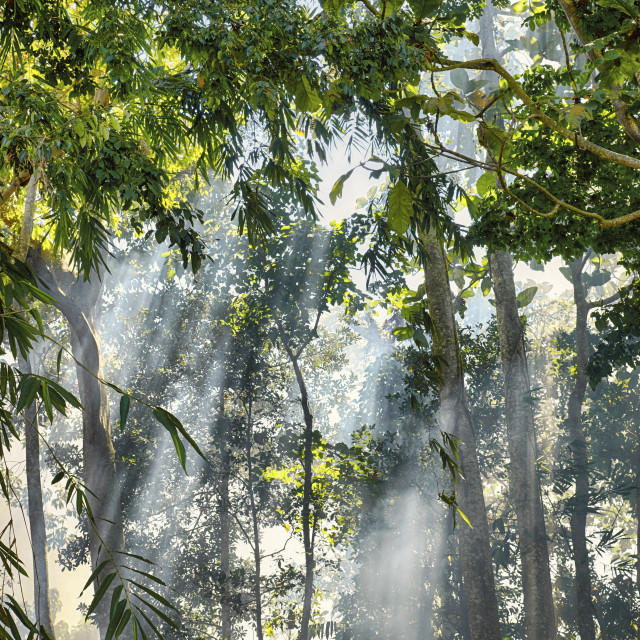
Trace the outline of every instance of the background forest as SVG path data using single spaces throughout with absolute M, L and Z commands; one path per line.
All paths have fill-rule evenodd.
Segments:
M 636 0 L 321 0 L 79 0 L 6 0 L 0 9 L 0 328 L 0 489 L 2 493 L 0 639 L 322 639 L 627 640 L 640 637 L 640 276 L 640 3 Z

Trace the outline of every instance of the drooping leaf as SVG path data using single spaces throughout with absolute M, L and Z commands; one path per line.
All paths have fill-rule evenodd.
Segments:
M 565 266 L 559 268 L 560 273 L 570 282 L 572 282 L 572 275 L 571 270 L 569 267 Z
M 533 258 L 528 264 L 529 268 L 535 271 L 544 271 L 544 265 Z
M 413 215 L 413 200 L 411 192 L 405 183 L 400 179 L 390 191 L 388 198 L 388 219 L 389 227 L 398 234 L 403 234 L 407 231 Z
M 354 169 L 350 170 L 338 178 L 338 179 L 334 184 L 330 192 L 329 196 L 331 204 L 335 206 L 336 200 L 342 196 L 343 188 L 345 183 L 353 173 Z
M 537 286 L 533 286 L 525 289 L 516 295 L 516 299 L 518 308 L 523 308 L 530 304 L 533 300 L 537 292 L 538 288 Z
M 102 582 L 99 587 L 96 591 L 94 596 L 86 613 L 85 620 L 88 620 L 90 615 L 96 608 L 105 594 L 111 584 L 115 578 L 117 574 L 114 572 L 107 575 Z
M 120 430 L 123 431 L 125 427 L 128 414 L 130 406 L 130 396 L 126 395 L 122 395 L 120 402 Z
M 299 111 L 310 112 L 316 112 L 322 105 L 320 98 L 315 90 L 311 86 L 307 77 L 303 75 L 296 85 L 295 94 L 295 99 L 296 107 Z

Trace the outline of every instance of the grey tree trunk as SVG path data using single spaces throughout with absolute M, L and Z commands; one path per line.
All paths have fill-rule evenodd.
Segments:
M 582 277 L 585 259 L 581 258 L 570 263 L 571 274 L 576 312 L 575 343 L 576 353 L 576 370 L 573 388 L 569 397 L 568 410 L 568 425 L 575 483 L 575 492 L 570 523 L 573 555 L 575 568 L 578 621 L 578 627 L 581 640 L 596 640 L 589 554 L 587 543 L 586 530 L 589 496 L 589 471 L 588 448 L 582 421 L 582 409 L 588 381 L 587 366 L 590 350 L 588 331 L 589 306 L 587 302 Z
M 489 258 L 495 301 L 504 381 L 507 434 L 510 459 L 510 491 L 515 507 L 518 531 L 526 629 L 528 640 L 553 640 L 557 636 L 545 523 L 537 465 L 537 450 L 530 384 L 523 331 L 518 312 L 511 254 L 504 252 L 494 252 Z
M 452 434 L 459 440 L 460 465 L 463 477 L 458 481 L 457 494 L 458 505 L 471 523 L 472 528 L 463 523 L 460 527 L 461 561 L 471 640 L 500 640 L 501 636 L 490 543 L 481 476 L 478 463 L 475 435 L 465 395 L 464 380 L 446 260 L 442 244 L 432 227 L 428 233 L 421 234 L 421 246 L 427 258 L 425 281 L 429 313 L 435 328 L 433 336 L 433 352 L 439 362 L 442 429 Z
M 89 527 L 89 543 L 92 568 L 109 558 L 108 550 L 117 561 L 117 552 L 124 550 L 123 526 L 120 499 L 120 491 L 115 462 L 115 454 L 111 438 L 109 418 L 109 408 L 106 390 L 96 377 L 102 377 L 101 355 L 94 317 L 95 308 L 100 292 L 100 286 L 93 283 L 80 281 L 72 272 L 48 267 L 38 250 L 30 249 L 28 261 L 39 279 L 55 299 L 55 305 L 63 314 L 69 323 L 73 356 L 84 366 L 76 365 L 80 399 L 83 406 L 83 479 L 88 490 L 87 495 L 95 520 L 95 527 Z M 96 617 L 101 636 L 104 637 L 109 621 L 111 594 L 118 582 L 114 580 L 104 596 L 96 611 Z M 113 569 L 104 569 L 103 576 Z M 100 581 L 95 581 L 94 586 L 98 589 Z
M 253 425 L 251 413 L 251 401 L 249 404 L 249 411 L 247 435 L 247 447 L 246 451 L 247 463 L 247 480 L 252 523 L 254 566 L 255 566 L 254 593 L 256 611 L 255 615 L 256 633 L 258 640 L 264 640 L 264 635 L 262 617 L 261 562 L 261 553 L 258 514 L 255 499 L 255 495 L 253 483 L 253 467 L 251 451 L 253 444 Z
M 29 522 L 33 560 L 34 602 L 36 621 L 39 628 L 44 627 L 53 639 L 55 638 L 49 598 L 49 584 L 46 535 L 40 471 L 40 453 L 39 432 L 37 408 L 35 402 L 25 410 L 25 443 Z M 26 261 L 33 229 L 37 191 L 37 169 L 29 179 L 26 195 L 20 235 L 14 248 L 13 257 L 21 261 Z M 25 373 L 32 373 L 31 364 L 19 354 L 18 361 L 20 369 Z
M 305 574 L 303 606 L 300 629 L 298 640 L 309 640 L 309 630 L 314 590 L 314 573 L 315 567 L 313 534 L 316 528 L 312 524 L 311 504 L 313 499 L 312 490 L 313 454 L 312 448 L 313 442 L 313 416 L 310 409 L 307 388 L 298 361 L 298 357 L 284 344 L 293 366 L 300 393 L 305 425 L 305 438 L 303 462 L 304 477 L 302 515 L 303 544 L 305 556 Z
M 224 576 L 224 580 L 222 588 L 221 611 L 221 640 L 231 640 L 232 629 L 231 610 L 229 599 L 229 587 L 231 583 L 230 526 L 230 513 L 229 486 L 230 466 L 229 453 L 226 445 L 222 457 L 219 497 L 220 523 L 220 569 Z
M 24 410 L 25 425 L 26 474 L 28 497 L 28 509 L 31 543 L 33 558 L 33 573 L 35 617 L 38 628 L 44 627 L 51 636 L 55 639 L 49 596 L 49 576 L 48 571 L 46 531 L 41 483 L 39 430 L 37 410 L 35 403 Z M 31 365 L 20 356 L 19 361 L 20 369 L 25 373 L 31 373 Z
M 229 439 L 225 422 L 224 403 L 224 379 L 220 389 L 218 418 L 219 422 L 221 454 L 220 481 L 218 496 L 218 505 L 220 521 L 220 570 L 224 577 L 220 609 L 221 621 L 221 640 L 231 640 L 232 632 L 232 620 L 229 596 L 229 587 L 231 583 L 231 572 L 230 501 L 229 492 L 230 470 L 230 462 Z

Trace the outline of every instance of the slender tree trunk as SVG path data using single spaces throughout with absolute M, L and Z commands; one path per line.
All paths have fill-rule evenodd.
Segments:
M 303 463 L 304 477 L 302 515 L 303 542 L 305 557 L 305 574 L 303 606 L 300 630 L 298 640 L 309 640 L 309 629 L 314 590 L 314 574 L 315 564 L 313 542 L 313 536 L 311 519 L 313 454 L 312 448 L 313 440 L 313 417 L 309 405 L 307 388 L 299 365 L 298 358 L 289 348 L 285 346 L 293 366 L 300 393 L 305 425 L 305 437 Z
M 452 434 L 460 441 L 459 449 L 460 463 L 463 477 L 458 481 L 457 498 L 459 506 L 471 523 L 471 527 L 463 523 L 460 527 L 460 542 L 463 579 L 466 597 L 471 640 L 499 640 L 501 636 L 488 527 L 474 431 L 464 389 L 464 380 L 446 260 L 442 244 L 432 226 L 430 232 L 421 234 L 421 245 L 428 259 L 425 281 L 429 312 L 435 328 L 433 335 L 433 352 L 439 362 L 441 411 L 443 429 Z
M 222 585 L 221 604 L 221 640 L 231 640 L 232 630 L 231 608 L 229 598 L 231 571 L 231 557 L 230 548 L 231 544 L 230 531 L 230 500 L 229 491 L 230 469 L 229 435 L 227 431 L 228 426 L 225 422 L 224 407 L 224 380 L 221 384 L 219 402 L 219 412 L 218 416 L 221 452 L 220 481 L 218 496 L 220 523 L 219 537 L 220 541 L 220 570 L 224 577 Z
M 109 551 L 116 562 L 120 559 L 116 552 L 124 550 L 124 539 L 119 484 L 116 471 L 114 447 L 111 440 L 108 399 L 105 388 L 96 377 L 102 377 L 101 354 L 95 323 L 94 312 L 100 289 L 99 285 L 77 279 L 74 274 L 58 269 L 53 273 L 44 261 L 39 251 L 31 249 L 29 253 L 29 262 L 39 279 L 55 299 L 55 305 L 63 314 L 69 323 L 73 355 L 83 366 L 77 365 L 79 393 L 83 408 L 83 479 L 88 490 L 87 495 L 95 520 L 95 526 L 89 527 L 89 541 L 92 570 L 102 562 L 109 559 Z M 101 638 L 105 635 L 109 620 L 111 595 L 118 582 L 114 580 L 95 611 Z M 102 572 L 103 576 L 113 571 L 113 567 L 108 567 Z M 100 584 L 99 580 L 93 583 L 97 591 Z
M 35 616 L 38 628 L 44 627 L 51 636 L 55 639 L 49 596 L 49 576 L 48 572 L 46 530 L 41 483 L 39 431 L 37 409 L 35 403 L 24 410 L 25 425 L 26 473 L 28 496 L 28 510 L 33 560 L 33 572 Z M 31 365 L 20 356 L 19 363 L 21 370 L 25 373 L 31 373 Z
M 36 621 L 39 628 L 44 627 L 52 638 L 55 638 L 49 598 L 49 581 L 47 555 L 46 531 L 42 493 L 40 466 L 40 449 L 37 407 L 35 402 L 24 411 L 25 423 L 25 443 L 29 522 L 33 560 L 34 602 Z M 13 257 L 21 262 L 26 260 L 33 229 L 37 191 L 37 170 L 31 176 L 28 183 L 21 228 L 19 237 L 14 248 Z M 18 362 L 20 369 L 26 374 L 32 373 L 31 363 L 19 355 Z
M 517 306 L 512 259 L 509 253 L 500 251 L 490 255 L 489 260 L 495 299 L 505 393 L 506 420 L 510 461 L 510 490 L 515 505 L 519 542 L 524 601 L 525 622 L 528 640 L 551 640 L 556 638 L 556 628 L 545 523 L 537 465 L 537 450 L 529 376 L 523 332 Z
M 255 570 L 254 589 L 254 594 L 256 610 L 256 631 L 258 640 L 263 640 L 264 636 L 262 618 L 262 604 L 261 600 L 262 596 L 261 585 L 261 561 L 260 538 L 257 510 L 255 500 L 255 494 L 253 484 L 253 466 L 251 453 L 253 442 L 253 425 L 250 407 L 247 434 L 247 447 L 246 451 L 247 461 L 248 487 L 253 534 L 253 549 Z
M 576 313 L 575 344 L 577 361 L 573 388 L 569 397 L 568 410 L 568 426 L 575 479 L 575 491 L 573 508 L 570 523 L 574 565 L 575 565 L 578 627 L 581 640 L 595 640 L 595 629 L 589 554 L 587 544 L 586 530 L 589 496 L 589 471 L 588 448 L 582 421 L 582 409 L 587 387 L 587 365 L 589 356 L 588 319 L 589 309 L 582 280 L 582 276 L 585 260 L 581 258 L 570 263 Z
M 636 485 L 635 494 L 635 506 L 636 528 L 636 552 L 637 558 L 635 567 L 636 569 L 636 588 L 640 596 L 640 423 L 636 423 L 636 443 L 635 458 L 636 472 L 635 481 Z M 638 637 L 640 637 L 640 628 L 638 631 Z

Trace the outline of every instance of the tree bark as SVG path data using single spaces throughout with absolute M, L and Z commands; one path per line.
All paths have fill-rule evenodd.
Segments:
M 253 466 L 251 453 L 253 442 L 253 425 L 251 413 L 251 402 L 249 402 L 249 409 L 247 435 L 247 450 L 246 448 L 247 464 L 248 490 L 252 523 L 253 535 L 253 549 L 255 570 L 254 587 L 254 592 L 256 611 L 256 633 L 259 640 L 263 640 L 264 636 L 262 619 L 261 562 L 260 537 L 258 522 L 258 518 L 252 474 L 253 474 Z
M 95 520 L 95 527 L 89 527 L 89 541 L 92 570 L 111 556 L 118 563 L 117 552 L 125 550 L 119 486 L 115 462 L 115 454 L 111 438 L 109 418 L 109 408 L 106 390 L 98 378 L 102 377 L 101 353 L 95 323 L 94 312 L 100 292 L 100 286 L 79 280 L 71 273 L 62 269 L 49 267 L 38 250 L 29 249 L 28 261 L 39 279 L 55 299 L 55 305 L 63 314 L 69 323 L 73 356 L 81 365 L 76 366 L 80 399 L 83 406 L 83 480 L 88 490 L 87 495 Z M 110 605 L 112 591 L 119 583 L 116 578 L 102 599 L 95 613 L 101 637 L 105 636 L 109 621 Z M 102 572 L 103 576 L 112 571 L 114 567 L 108 567 Z M 96 591 L 101 583 L 98 579 L 94 584 Z
M 463 579 L 466 598 L 471 640 L 499 640 L 501 636 L 488 527 L 474 431 L 465 395 L 464 380 L 446 260 L 442 244 L 432 226 L 429 232 L 421 234 L 421 246 L 428 260 L 425 276 L 425 283 L 429 313 L 435 328 L 433 334 L 433 352 L 439 363 L 441 411 L 442 428 L 460 440 L 459 448 L 460 466 L 463 477 L 458 481 L 457 494 L 458 505 L 471 523 L 471 527 L 463 523 L 460 527 L 460 542 Z
M 231 608 L 229 598 L 229 590 L 231 574 L 231 557 L 230 548 L 231 544 L 230 531 L 230 500 L 229 496 L 230 462 L 229 439 L 227 429 L 228 425 L 224 423 L 224 380 L 221 384 L 219 403 L 219 412 L 218 416 L 221 447 L 220 485 L 218 497 L 220 520 L 220 570 L 224 577 L 222 585 L 222 590 L 220 610 L 221 614 L 221 640 L 231 640 L 232 630 Z
M 589 496 L 589 471 L 588 448 L 582 421 L 582 409 L 588 381 L 587 366 L 590 350 L 587 324 L 589 309 L 582 280 L 582 276 L 585 260 L 581 258 L 570 263 L 576 315 L 575 339 L 576 359 L 576 372 L 568 406 L 568 426 L 575 479 L 575 492 L 570 523 L 574 565 L 575 565 L 576 590 L 579 633 L 581 640 L 596 640 L 589 555 L 587 543 L 586 530 Z
M 510 489 L 515 508 L 518 530 L 526 628 L 528 640 L 554 640 L 557 634 L 550 573 L 546 531 L 537 466 L 537 449 L 528 366 L 522 326 L 519 316 L 512 267 L 512 258 L 509 253 L 500 251 L 490 255 L 489 262 L 496 304 L 496 310 L 504 381 L 506 418 L 510 464 Z
M 303 463 L 304 478 L 303 493 L 302 517 L 303 542 L 305 557 L 305 574 L 303 606 L 300 629 L 298 640 L 309 640 L 309 630 L 314 590 L 314 572 L 315 566 L 313 538 L 311 520 L 313 453 L 312 449 L 313 441 L 313 417 L 309 405 L 308 394 L 304 378 L 299 366 L 298 357 L 284 344 L 293 366 L 300 393 L 305 425 L 305 437 Z
M 55 639 L 49 596 L 49 582 L 46 531 L 41 483 L 39 430 L 37 409 L 35 402 L 24 410 L 25 426 L 26 472 L 28 498 L 28 510 L 33 563 L 34 601 L 36 623 L 39 629 L 43 626 L 51 637 Z M 25 373 L 31 373 L 30 363 L 26 361 L 20 355 L 19 362 L 21 370 Z
M 49 583 L 46 534 L 41 482 L 39 430 L 37 408 L 35 402 L 24 410 L 25 424 L 25 444 L 29 523 L 33 558 L 34 604 L 38 628 L 44 627 L 51 636 L 55 638 L 49 598 Z M 29 177 L 20 234 L 14 247 L 13 258 L 22 261 L 26 260 L 33 229 L 37 191 L 37 171 Z M 28 374 L 32 373 L 31 363 L 19 354 L 18 363 L 21 371 Z

